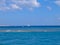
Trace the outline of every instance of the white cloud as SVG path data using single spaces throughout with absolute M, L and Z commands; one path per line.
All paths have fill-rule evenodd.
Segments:
M 10 7 L 10 8 L 15 9 L 23 9 L 21 8 L 17 5 L 16 4 L 12 4 Z
M 13 0 L 14 3 L 21 5 L 28 6 L 35 7 L 39 7 L 39 2 L 36 1 L 38 0 Z
M 7 7 L 0 7 L 0 10 L 9 10 L 11 8 Z
M 45 7 L 50 11 L 53 9 L 49 6 Z
M 60 0 L 56 0 L 54 3 L 58 5 L 59 7 L 60 5 Z
M 60 17 L 59 17 L 56 19 L 60 21 Z
M 18 9 L 27 8 L 31 9 L 40 7 L 40 3 L 36 0 L 7 0 L 9 1 L 5 0 L 0 0 L 0 10 L 4 9 L 2 10 L 11 9 Z

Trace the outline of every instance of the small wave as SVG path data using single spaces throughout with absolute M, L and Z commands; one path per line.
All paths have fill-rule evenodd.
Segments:
M 60 30 L 0 30 L 0 32 L 53 32 L 60 31 Z

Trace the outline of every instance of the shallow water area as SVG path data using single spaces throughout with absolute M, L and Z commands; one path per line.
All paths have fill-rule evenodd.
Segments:
M 20 33 L 16 32 L 8 32 L 10 33 L 6 32 L 1 32 L 0 35 L 0 45 L 60 45 L 60 32 L 18 32 Z
M 19 26 L 6 26 L 8 27 L 4 26 L 6 27 L 2 26 L 4 27 L 0 26 L 0 45 L 60 45 L 60 26 L 23 26 L 25 27 Z

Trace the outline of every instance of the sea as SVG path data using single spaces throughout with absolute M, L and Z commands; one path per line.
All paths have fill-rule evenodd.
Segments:
M 0 45 L 60 45 L 60 26 L 0 26 Z

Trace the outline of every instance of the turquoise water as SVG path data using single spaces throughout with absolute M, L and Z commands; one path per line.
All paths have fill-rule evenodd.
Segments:
M 60 31 L 58 32 L 0 32 L 0 45 L 60 45 Z M 7 28 L 9 27 L 5 28 L 7 27 L 3 28 L 0 27 L 0 29 L 6 29 L 4 30 L 8 29 L 6 30 L 10 29 L 11 31 L 12 29 L 16 30 L 14 29 L 18 30 L 20 28 L 20 29 L 24 29 L 25 28 L 25 29 L 29 30 L 34 29 L 39 30 L 37 29 L 41 30 L 48 29 L 46 30 L 50 29 L 48 30 L 52 29 L 50 30 L 56 29 L 54 30 L 60 29 L 60 27 L 48 27 L 50 28 L 46 27 L 36 27 L 38 28 L 34 27 L 36 28 L 32 27 L 28 28 L 30 27 L 24 27 L 23 28 L 19 27 L 19 28 L 16 27 L 12 28 L 14 27 L 10 28 L 12 27 Z
M 24 33 L 25 32 L 16 33 L 18 32 L 12 33 L 11 32 L 9 33 L 3 32 L 5 33 L 0 33 L 0 45 L 60 45 L 60 32 L 26 32 Z

